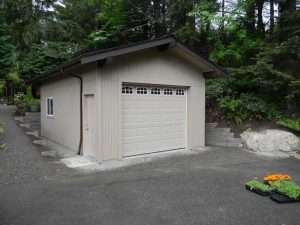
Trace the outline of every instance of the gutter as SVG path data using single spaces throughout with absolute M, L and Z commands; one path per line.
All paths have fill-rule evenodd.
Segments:
M 73 77 L 79 79 L 80 83 L 80 138 L 78 147 L 78 151 L 77 153 L 78 155 L 82 155 L 83 136 L 83 101 L 82 97 L 83 91 L 83 82 L 82 77 L 81 77 L 77 75 L 70 75 Z

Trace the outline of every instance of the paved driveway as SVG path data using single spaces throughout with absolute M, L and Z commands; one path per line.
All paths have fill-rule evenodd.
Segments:
M 54 162 L 43 159 L 39 153 L 39 149 L 31 145 L 29 140 L 15 124 L 10 114 L 13 110 L 1 107 L 0 120 L 5 123 L 7 132 L 5 139 L 9 146 L 9 151 L 0 153 L 0 225 L 7 225 L 127 225 L 224 225 L 295 225 L 300 224 L 300 204 L 279 205 L 266 198 L 258 196 L 244 190 L 244 182 L 256 176 L 261 176 L 269 172 L 287 172 L 300 182 L 300 161 L 295 159 L 287 159 L 273 160 L 258 157 L 254 155 L 240 150 L 230 149 L 217 149 L 201 153 L 196 155 L 178 156 L 128 168 L 88 175 L 81 175 Z

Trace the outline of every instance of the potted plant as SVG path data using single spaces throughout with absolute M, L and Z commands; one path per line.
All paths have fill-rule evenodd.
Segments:
M 32 112 L 39 112 L 40 110 L 40 103 L 39 99 L 35 99 L 33 96 L 32 92 L 32 88 L 30 86 L 28 87 L 27 87 L 26 91 L 25 100 L 27 107 L 27 111 Z
M 16 113 L 16 115 L 21 115 L 21 116 L 25 115 L 26 110 L 27 106 L 25 99 L 25 97 L 24 93 L 17 93 L 16 95 L 15 93 L 14 100 L 15 104 L 17 108 Z
M 300 186 L 298 186 L 295 182 L 291 181 L 284 180 L 280 180 L 272 183 L 271 184 L 275 191 L 272 193 L 271 198 L 272 199 L 277 202 L 282 203 L 296 202 L 300 202 Z
M 246 183 L 245 188 L 246 186 L 246 189 L 250 191 L 258 194 L 264 196 L 266 196 L 270 195 L 270 194 L 273 189 L 273 188 L 268 185 L 263 183 L 259 181 L 254 179 L 255 180 L 252 180 Z
M 37 99 L 31 99 L 29 103 L 29 111 L 32 112 L 39 112 L 40 110 L 40 101 Z

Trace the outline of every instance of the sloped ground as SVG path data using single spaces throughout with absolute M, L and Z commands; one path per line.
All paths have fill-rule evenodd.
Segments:
M 300 212 L 300 204 L 279 205 L 266 198 L 258 196 L 249 192 L 244 189 L 244 183 L 256 176 L 262 176 L 269 172 L 283 172 L 288 173 L 300 183 L 300 161 L 295 159 L 274 159 L 262 158 L 244 151 L 236 149 L 217 148 L 196 155 L 178 156 L 160 160 L 145 164 L 108 172 L 103 172 L 83 176 L 54 162 L 43 159 L 40 155 L 40 149 L 31 145 L 30 139 L 23 134 L 22 130 L 15 125 L 10 114 L 13 110 L 1 107 L 0 119 L 6 124 L 6 135 L 5 140 L 9 146 L 8 152 L 0 152 L 0 225 L 18 225 L 86 225 L 102 224 L 109 225 L 165 225 L 169 224 L 184 225 L 205 224 L 232 225 L 240 224 L 245 225 L 263 224 L 270 225 L 294 225 L 299 224 Z

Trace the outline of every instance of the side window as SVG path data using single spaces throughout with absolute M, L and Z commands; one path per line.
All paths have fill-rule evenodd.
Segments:
M 147 94 L 147 88 L 142 87 L 139 87 L 135 90 L 137 90 L 137 94 L 139 94 L 143 95 Z
M 124 86 L 126 87 L 122 87 L 122 94 L 133 94 L 133 88 L 132 87 L 128 87 Z
M 53 97 L 48 97 L 47 100 L 47 115 L 50 116 L 54 116 L 54 102 Z
M 160 88 L 152 88 L 151 90 L 151 94 L 154 95 L 160 95 L 160 90 L 161 92 Z
M 173 90 L 170 88 L 165 88 L 164 91 L 164 95 L 173 95 Z
M 184 89 L 176 89 L 176 95 L 184 95 L 185 93 Z

